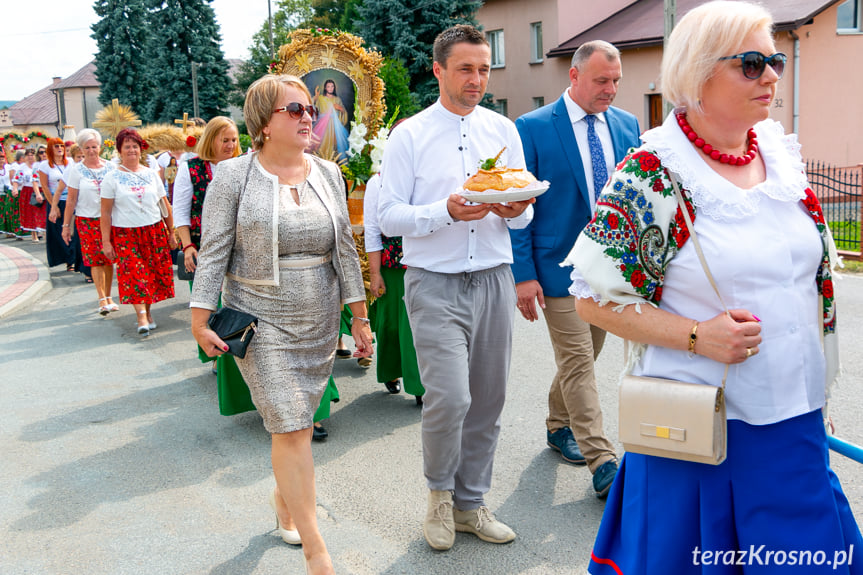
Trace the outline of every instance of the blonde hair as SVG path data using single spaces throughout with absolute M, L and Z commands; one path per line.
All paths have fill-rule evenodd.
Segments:
M 700 99 L 704 85 L 714 74 L 720 57 L 733 55 L 750 34 L 761 31 L 773 32 L 773 17 L 763 6 L 743 1 L 715 0 L 696 7 L 685 15 L 674 28 L 664 52 L 661 73 L 663 95 L 676 106 L 683 106 L 702 113 Z
M 267 75 L 253 82 L 247 92 L 243 112 L 248 132 L 253 142 L 253 147 L 258 151 L 264 146 L 264 135 L 263 130 L 268 124 L 279 98 L 283 95 L 284 85 L 290 85 L 304 93 L 310 104 L 312 99 L 309 90 L 300 78 L 292 75 Z
M 215 160 L 215 153 L 214 149 L 217 137 L 223 129 L 230 127 L 237 131 L 237 136 L 239 136 L 238 130 L 234 121 L 230 118 L 223 116 L 216 116 L 207 123 L 202 135 L 196 147 L 199 158 L 206 161 L 211 161 Z M 235 147 L 233 157 L 240 156 L 239 140 Z

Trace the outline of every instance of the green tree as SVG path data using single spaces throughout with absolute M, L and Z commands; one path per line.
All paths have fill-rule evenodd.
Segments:
M 101 85 L 99 99 L 100 103 L 108 106 L 115 97 L 122 104 L 130 106 L 140 116 L 151 96 L 152 84 L 148 72 L 151 66 L 146 49 L 148 30 L 148 13 L 142 0 L 95 0 L 94 11 L 101 19 L 90 27 L 94 31 L 91 35 L 97 42 L 97 52 L 95 58 L 96 76 Z
M 418 112 L 421 108 L 415 95 L 410 92 L 410 76 L 402 62 L 392 58 L 385 58 L 379 74 L 384 83 L 385 89 L 384 99 L 387 109 L 387 120 L 393 113 L 399 107 L 399 118 L 405 118 Z
M 272 61 L 269 37 L 269 23 L 265 21 L 260 30 L 253 35 L 249 59 L 241 64 L 236 78 L 234 89 L 230 96 L 230 102 L 239 107 L 243 106 L 246 91 L 253 82 L 268 72 L 269 65 Z M 277 53 L 280 46 L 286 42 L 289 33 L 298 28 L 307 27 L 314 14 L 308 0 L 278 0 L 277 8 L 273 15 L 273 49 Z
M 193 90 L 192 63 L 197 64 L 197 83 L 199 115 L 205 119 L 222 114 L 227 107 L 227 95 L 231 88 L 227 63 L 219 44 L 221 37 L 219 27 L 209 0 L 149 0 L 152 11 L 149 17 L 149 27 L 152 31 L 149 45 L 150 61 L 149 71 L 154 89 L 143 116 L 150 122 L 169 122 L 186 112 L 193 113 Z
M 315 28 L 340 29 L 341 22 L 346 6 L 346 2 L 339 0 L 311 0 L 311 7 L 313 11 L 313 16 L 309 22 L 309 26 Z
M 475 13 L 482 4 L 482 0 L 364 0 L 356 8 L 360 20 L 355 22 L 356 31 L 369 45 L 379 49 L 383 54 L 404 62 L 410 75 L 410 89 L 417 96 L 420 105 L 424 107 L 434 102 L 438 95 L 438 85 L 432 71 L 432 48 L 435 37 L 443 30 L 457 24 L 477 24 Z

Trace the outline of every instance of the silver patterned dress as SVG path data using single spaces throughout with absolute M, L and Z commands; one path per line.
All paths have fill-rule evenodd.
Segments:
M 340 303 L 337 276 L 331 261 L 299 267 L 286 267 L 300 260 L 330 256 L 335 244 L 335 234 L 328 211 L 314 190 L 305 181 L 298 189 L 300 204 L 295 204 L 288 186 L 282 186 L 279 193 L 278 226 L 279 286 L 266 286 L 244 283 L 228 278 L 225 285 L 224 299 L 227 306 L 253 313 L 259 320 L 258 330 L 250 345 L 245 359 L 236 358 L 236 362 L 251 392 L 253 401 L 262 417 L 267 430 L 272 433 L 284 433 L 310 427 L 332 369 L 339 326 Z

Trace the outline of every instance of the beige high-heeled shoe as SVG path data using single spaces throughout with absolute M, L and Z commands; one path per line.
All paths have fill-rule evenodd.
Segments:
M 276 518 L 276 527 L 283 541 L 291 545 L 301 545 L 302 543 L 298 530 L 293 530 L 283 529 L 281 526 L 277 511 L 275 496 L 275 488 L 270 494 L 269 499 L 269 503 L 275 514 Z

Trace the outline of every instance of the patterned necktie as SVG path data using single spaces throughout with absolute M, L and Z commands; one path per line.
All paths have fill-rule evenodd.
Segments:
M 591 158 L 593 177 L 593 185 L 595 194 L 597 197 L 606 182 L 608 175 L 605 159 L 601 143 L 596 132 L 594 125 L 597 117 L 593 114 L 584 116 L 588 126 L 587 136 Z

